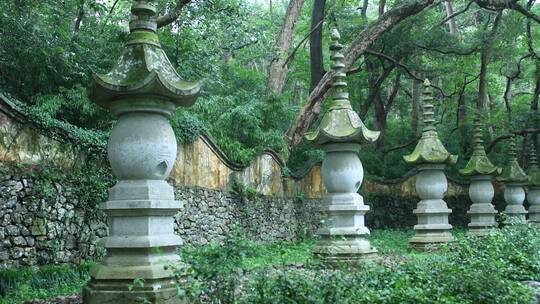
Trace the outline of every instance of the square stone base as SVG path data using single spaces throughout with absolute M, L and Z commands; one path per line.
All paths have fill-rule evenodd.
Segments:
M 138 303 L 151 304 L 180 304 L 186 302 L 179 299 L 177 287 L 169 280 L 157 280 L 150 282 L 146 282 L 138 283 L 133 281 L 121 280 L 108 281 L 102 280 L 91 280 L 83 289 L 83 304 L 134 304 Z
M 431 251 L 438 250 L 442 245 L 456 241 L 450 231 L 442 231 L 438 232 L 436 231 L 424 232 L 416 230 L 416 236 L 413 236 L 409 242 L 411 249 L 418 251 Z

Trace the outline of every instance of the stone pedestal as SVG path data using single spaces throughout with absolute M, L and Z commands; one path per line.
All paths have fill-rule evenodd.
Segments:
M 418 173 L 416 177 L 416 191 L 421 199 L 413 213 L 417 215 L 418 220 L 418 224 L 414 226 L 415 235 L 409 242 L 411 247 L 416 250 L 424 251 L 442 244 L 454 241 L 451 231 L 452 227 L 448 221 L 448 216 L 452 211 L 448 208 L 446 203 L 443 199 L 448 187 L 446 177 L 444 173 L 445 164 L 423 164 L 418 166 Z
M 363 179 L 363 168 L 357 153 L 360 147 L 358 144 L 346 143 L 337 143 L 323 146 L 327 154 L 322 165 L 322 174 L 323 182 L 329 194 L 324 198 L 321 210 L 326 214 L 323 226 L 317 232 L 321 239 L 314 248 L 313 252 L 325 262 L 334 263 L 345 262 L 352 264 L 365 260 L 370 260 L 376 257 L 377 250 L 371 246 L 366 237 L 370 232 L 364 223 L 364 215 L 369 210 L 369 206 L 364 205 L 363 197 L 357 193 Z
M 530 205 L 528 212 L 529 216 L 529 222 L 536 225 L 540 227 L 540 187 L 529 187 L 527 195 L 527 199 Z
M 522 183 L 505 183 L 504 198 L 507 205 L 503 213 L 508 216 L 509 220 L 512 219 L 519 222 L 526 222 L 526 216 L 527 212 L 523 205 L 525 198 L 525 193 Z
M 181 207 L 181 203 L 174 200 L 174 189 L 163 180 L 169 175 L 176 158 L 177 148 L 175 136 L 168 119 L 175 107 L 173 103 L 158 99 L 143 98 L 118 101 L 112 108 L 113 113 L 118 116 L 118 121 L 111 133 L 108 148 L 109 160 L 115 175 L 120 181 L 109 191 L 109 200 L 100 206 L 108 216 L 109 236 L 100 241 L 107 251 L 104 260 L 90 270 L 91 280 L 83 291 L 83 300 L 85 304 L 124 303 L 179 303 L 171 267 L 178 264 L 179 256 L 175 249 L 182 244 L 181 238 L 174 234 L 174 216 Z
M 480 175 L 471 177 L 471 183 L 469 187 L 469 197 L 473 203 L 468 212 L 471 218 L 471 221 L 468 225 L 469 229 L 468 233 L 477 236 L 486 236 L 496 225 L 495 216 L 497 212 L 491 202 L 492 202 L 494 195 L 494 188 L 491 181 L 492 177 L 489 175 Z

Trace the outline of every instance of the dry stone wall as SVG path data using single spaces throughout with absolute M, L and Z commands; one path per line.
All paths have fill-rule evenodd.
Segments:
M 34 265 L 64 263 L 78 263 L 84 260 L 97 260 L 104 254 L 98 240 L 107 235 L 106 216 L 97 208 L 90 208 L 81 203 L 71 190 L 77 185 L 51 184 L 49 193 L 45 196 L 36 185 L 34 180 L 27 176 L 5 174 L 0 176 L 0 268 L 7 268 L 20 265 Z M 176 217 L 176 232 L 183 238 L 186 245 L 201 245 L 222 241 L 236 230 L 256 241 L 294 240 L 313 233 L 319 221 L 316 200 L 300 200 L 276 197 L 258 196 L 246 198 L 230 192 L 196 187 L 175 187 L 176 198 L 184 203 L 184 208 Z

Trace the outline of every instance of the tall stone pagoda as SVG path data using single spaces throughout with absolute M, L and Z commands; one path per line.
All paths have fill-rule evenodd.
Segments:
M 529 181 L 529 178 L 520 166 L 517 159 L 517 149 L 515 141 L 515 137 L 512 137 L 510 145 L 510 157 L 507 163 L 503 168 L 501 175 L 497 179 L 505 184 L 504 198 L 507 205 L 504 212 L 508 217 L 521 222 L 525 222 L 527 212 L 525 209 L 523 204 L 525 199 L 524 185 Z
M 416 166 L 418 172 L 416 176 L 416 191 L 421 199 L 414 211 L 418 219 L 418 224 L 414 226 L 415 234 L 410 241 L 411 248 L 418 250 L 426 250 L 441 244 L 453 241 L 454 239 L 451 233 L 452 226 L 449 224 L 448 217 L 452 210 L 448 208 L 446 203 L 443 199 L 448 188 L 447 179 L 444 172 L 446 165 L 456 164 L 457 156 L 451 155 L 445 148 L 438 137 L 438 135 L 435 125 L 433 99 L 429 80 L 426 79 L 422 96 L 423 106 L 424 125 L 421 137 L 412 154 L 404 156 L 405 162 Z
M 178 248 L 182 243 L 181 238 L 174 234 L 174 215 L 182 208 L 181 202 L 174 200 L 173 188 L 163 180 L 170 174 L 177 155 L 177 141 L 168 119 L 178 106 L 189 107 L 196 100 L 200 87 L 199 83 L 183 81 L 174 69 L 160 45 L 156 30 L 156 8 L 153 0 L 134 0 L 131 8 L 130 33 L 122 54 L 110 73 L 95 76 L 91 99 L 96 103 L 110 110 L 119 118 L 111 133 L 108 144 L 108 159 L 118 182 L 109 190 L 109 200 L 100 206 L 108 216 L 109 235 L 100 242 L 108 251 L 103 260 L 91 269 L 91 280 L 83 291 L 84 304 L 123 303 L 179 303 L 171 266 L 177 265 L 179 261 Z
M 338 30 L 333 30 L 331 34 L 332 43 L 330 47 L 332 64 L 332 68 L 334 72 L 332 88 L 333 96 L 319 126 L 312 132 L 307 133 L 305 137 L 309 141 L 322 148 L 326 153 L 322 166 L 322 178 L 328 194 L 324 199 L 322 210 L 327 214 L 323 227 L 316 232 L 322 237 L 314 249 L 314 253 L 324 261 L 330 263 L 345 262 L 354 264 L 364 260 L 374 259 L 377 251 L 370 244 L 366 237 L 369 233 L 369 229 L 364 225 L 364 215 L 370 208 L 364 204 L 363 198 L 358 192 L 363 180 L 363 167 L 358 155 L 361 143 L 368 143 L 375 142 L 378 138 L 380 133 L 368 129 L 351 106 L 347 90 L 346 73 L 344 69 L 342 47 L 339 41 L 340 37 Z
M 494 195 L 494 188 L 492 182 L 492 177 L 500 174 L 501 169 L 493 165 L 487 156 L 483 145 L 481 116 L 478 111 L 474 119 L 473 132 L 473 150 L 472 155 L 465 168 L 460 170 L 461 175 L 470 176 L 471 182 L 469 188 L 469 197 L 473 203 L 468 212 L 471 218 L 469 225 L 469 233 L 473 235 L 482 236 L 487 235 L 496 225 L 495 216 L 497 213 L 492 203 Z
M 536 150 L 534 143 L 532 141 L 530 151 L 530 164 L 527 173 L 529 177 L 527 196 L 527 199 L 529 203 L 529 208 L 528 212 L 529 216 L 529 222 L 538 226 L 540 226 L 540 170 L 538 166 Z

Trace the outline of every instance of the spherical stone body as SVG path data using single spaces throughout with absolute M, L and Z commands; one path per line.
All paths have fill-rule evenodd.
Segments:
M 504 193 L 504 198 L 507 204 L 512 205 L 522 205 L 525 199 L 525 193 L 523 188 L 521 185 L 517 185 L 507 184 Z
M 175 135 L 166 116 L 162 114 L 154 112 L 130 112 L 119 116 L 118 121 L 111 133 L 108 146 L 108 155 L 111 166 L 115 175 L 121 180 L 127 180 L 148 179 L 161 180 L 166 178 L 170 173 L 174 164 L 177 152 L 177 145 Z
M 443 170 L 441 169 L 435 170 L 431 170 L 422 170 L 417 174 L 416 179 L 416 191 L 421 199 L 443 199 L 448 187 L 447 180 Z
M 482 179 L 478 178 L 479 179 L 473 179 L 469 187 L 469 196 L 472 202 L 476 204 L 486 204 L 491 203 L 494 196 L 494 188 L 492 184 L 491 180 L 489 176 L 485 177 L 487 178 Z
M 324 185 L 329 193 L 356 193 L 360 187 L 363 179 L 363 167 L 360 160 L 355 152 L 351 151 L 336 151 L 332 152 L 327 152 L 327 153 L 322 165 L 322 177 Z

